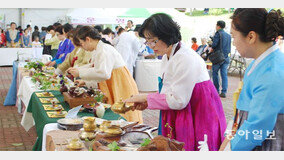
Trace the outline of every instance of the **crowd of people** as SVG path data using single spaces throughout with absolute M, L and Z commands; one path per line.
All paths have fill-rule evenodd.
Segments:
M 231 50 L 231 34 L 234 39 L 233 43 L 242 57 L 255 59 L 246 70 L 243 87 L 238 100 L 236 113 L 240 118 L 235 136 L 231 141 L 231 150 L 283 150 L 284 134 L 283 135 L 284 94 L 282 90 L 284 75 L 284 53 L 280 51 L 275 40 L 280 36 L 284 36 L 284 19 L 279 11 L 272 10 L 268 12 L 262 8 L 236 9 L 232 17 L 231 33 L 226 33 L 224 29 L 226 25 L 224 21 L 217 21 L 216 26 L 216 32 L 212 38 L 212 43 L 208 44 L 205 39 L 201 39 L 202 44 L 198 46 L 196 38 L 192 38 L 193 44 L 192 48 L 181 41 L 182 39 L 179 25 L 166 14 L 160 13 L 154 14 L 145 20 L 142 25 L 134 26 L 132 21 L 128 21 L 126 27 L 117 26 L 113 32 L 109 27 L 102 30 L 102 26 L 79 26 L 74 27 L 68 23 L 64 24 L 56 23 L 47 27 L 47 32 L 43 39 L 39 35 L 44 35 L 35 30 L 31 35 L 28 27 L 22 35 L 24 44 L 28 45 L 29 34 L 34 40 L 43 41 L 44 53 L 52 55 L 53 59 L 45 64 L 49 66 L 53 66 L 57 69 L 53 75 L 64 74 L 81 86 L 98 88 L 107 96 L 109 104 L 113 104 L 121 99 L 125 102 L 134 103 L 133 110 L 121 115 L 128 121 L 143 123 L 142 110 L 148 109 L 153 110 L 160 110 L 159 129 L 159 134 L 185 143 L 185 150 L 198 150 L 198 142 L 204 141 L 204 135 L 208 136 L 208 147 L 210 151 L 218 150 L 225 138 L 224 134 L 227 126 L 225 115 L 220 97 L 226 97 L 228 85 L 227 70 L 230 59 L 229 54 Z M 153 53 L 162 56 L 161 74 L 159 78 L 159 89 L 157 93 L 139 94 L 137 86 L 133 77 L 133 68 L 138 55 L 146 55 Z M 6 32 L 7 46 L 14 46 L 18 43 L 21 36 L 16 29 L 16 24 L 11 23 L 11 28 Z M 208 58 L 213 64 L 213 83 L 211 80 L 204 59 Z M 255 130 L 265 135 L 256 139 L 254 135 Z M 222 84 L 221 93 L 219 87 L 219 71 L 221 72 Z M 273 133 L 276 139 L 266 139 Z M 241 131 L 248 132 L 249 136 L 244 136 Z
M 23 28 L 20 26 L 17 27 L 17 25 L 15 22 L 11 22 L 9 26 L 8 24 L 6 30 L 0 28 L 0 35 L 1 33 L 0 40 L 0 47 L 14 48 L 16 47 L 17 48 L 21 47 L 22 48 L 27 48 L 36 47 L 34 48 L 42 47 L 46 33 L 46 27 L 42 27 L 40 33 L 38 26 L 34 26 L 34 31 L 32 31 L 32 29 L 31 25 L 27 25 L 25 29 L 21 29 Z

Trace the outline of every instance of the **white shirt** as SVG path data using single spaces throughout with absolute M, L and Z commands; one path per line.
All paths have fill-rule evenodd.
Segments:
M 97 86 L 97 83 L 111 78 L 112 70 L 121 67 L 125 66 L 125 64 L 121 56 L 116 50 L 114 47 L 101 41 L 99 41 L 97 45 L 97 46 L 96 50 L 92 51 L 91 54 L 92 54 L 91 63 L 80 67 L 78 67 L 79 73 L 79 77 L 83 79 L 88 87 L 90 86 L 95 87 Z
M 163 86 L 160 94 L 166 94 L 166 100 L 170 108 L 174 110 L 180 110 L 186 107 L 190 101 L 193 90 L 196 84 L 201 82 L 208 81 L 210 78 L 204 61 L 195 51 L 181 43 L 180 49 L 173 55 L 175 49 L 177 44 L 173 45 L 173 48 L 168 61 L 167 55 L 164 55 L 162 59 L 161 72 L 161 78 L 164 73 L 163 80 Z
M 140 46 L 141 46 L 139 40 L 135 35 L 134 33 L 128 32 L 123 32 L 119 37 L 116 47 L 115 47 L 116 49 L 121 55 L 123 59 L 126 64 L 127 67 L 131 74 L 132 76 L 133 74 L 133 67 L 135 66 L 135 62 L 139 52 Z
M 50 39 L 52 38 L 52 34 L 47 33 L 45 37 L 45 40 Z
M 41 47 L 41 43 L 39 42 L 33 41 L 32 44 L 32 48 L 40 48 Z

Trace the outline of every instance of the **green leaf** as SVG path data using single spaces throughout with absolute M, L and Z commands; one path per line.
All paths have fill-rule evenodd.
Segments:
M 144 139 L 143 138 L 143 143 L 141 143 L 141 146 L 146 146 L 152 141 L 148 138 Z
M 113 143 L 108 144 L 108 148 L 112 150 L 110 151 L 117 151 L 121 148 L 117 145 L 117 142 L 115 141 L 111 142 Z

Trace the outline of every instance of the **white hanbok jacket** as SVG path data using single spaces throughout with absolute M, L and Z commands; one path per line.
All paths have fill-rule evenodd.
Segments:
M 91 87 L 97 88 L 97 83 L 111 78 L 112 70 L 121 67 L 125 66 L 125 64 L 121 56 L 114 47 L 101 41 L 99 41 L 97 45 L 97 46 L 96 50 L 92 51 L 91 54 L 92 54 L 91 63 L 84 65 L 80 67 L 77 67 L 79 71 L 79 77 L 83 80 L 84 80 L 87 86 L 88 87 L 93 86 Z

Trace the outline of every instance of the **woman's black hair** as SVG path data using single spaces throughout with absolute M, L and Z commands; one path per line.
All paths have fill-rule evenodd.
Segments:
M 239 8 L 237 9 L 236 9 L 232 17 L 231 16 L 232 22 L 232 27 L 236 30 L 242 33 L 243 36 L 247 36 L 250 31 L 254 31 L 255 32 L 259 35 L 260 40 L 263 42 L 271 42 L 275 41 L 278 36 L 283 36 L 284 34 L 284 19 L 282 15 L 281 17 L 281 12 L 280 10 L 276 11 L 272 9 L 269 13 L 267 10 L 263 8 Z
M 194 36 L 191 40 L 195 43 L 197 43 L 197 40 Z
M 97 25 L 93 28 L 98 29 L 96 30 L 100 33 L 102 33 L 103 29 L 102 28 L 100 25 Z
M 101 36 L 98 31 L 98 30 L 92 27 L 88 26 L 85 26 L 81 27 L 78 31 L 76 35 L 78 39 L 80 39 L 84 41 L 86 40 L 86 37 L 88 37 L 92 39 L 99 40 L 101 40 Z
M 55 29 L 55 32 L 58 32 L 61 36 L 63 33 L 63 26 L 61 24 L 59 27 L 58 25 Z
M 34 26 L 34 30 L 38 31 L 39 30 L 38 26 Z
M 162 13 L 158 13 L 151 16 L 144 21 L 141 27 L 139 32 L 139 36 L 145 38 L 145 31 L 149 32 L 150 35 L 154 37 L 157 37 L 169 46 L 178 42 L 181 41 L 181 37 L 180 28 L 178 24 L 172 20 L 172 19 L 169 15 Z
M 121 27 L 121 29 L 120 27 L 117 33 L 118 34 L 119 34 L 124 31 L 125 31 L 125 29 Z
M 107 28 L 103 30 L 102 34 L 105 35 L 110 35 L 108 34 L 112 33 L 112 31 L 108 26 Z
M 66 34 L 73 29 L 73 26 L 71 24 L 67 23 L 63 25 L 63 30 Z
M 139 32 L 139 30 L 140 30 L 142 25 L 141 24 L 137 24 L 134 30 L 135 32 Z
M 46 31 L 47 29 L 47 28 L 42 26 L 41 29 L 41 31 Z
M 48 32 L 52 30 L 56 30 L 55 29 L 53 25 L 49 25 L 46 29 Z
M 52 25 L 55 27 L 57 27 L 61 25 L 61 23 L 57 22 L 56 22 Z

